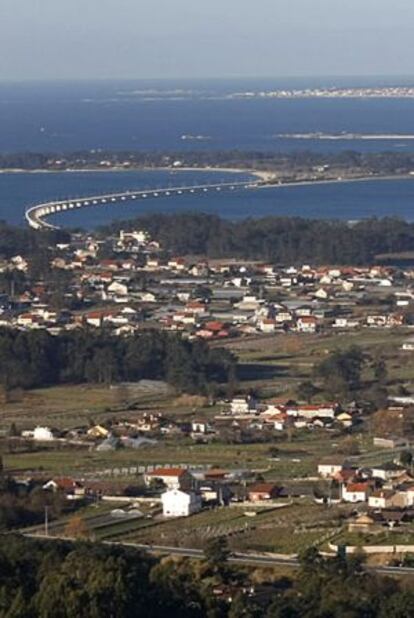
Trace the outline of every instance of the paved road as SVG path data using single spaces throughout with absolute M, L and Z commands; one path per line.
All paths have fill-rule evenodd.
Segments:
M 299 568 L 300 564 L 298 559 L 287 556 L 269 556 L 264 554 L 242 553 L 233 553 L 229 559 L 230 563 L 257 566 L 286 566 L 292 568 Z M 130 547 L 135 549 L 157 554 L 181 556 L 197 559 L 203 559 L 204 555 L 203 550 L 192 548 L 185 548 L 157 545 L 139 544 L 128 542 L 105 541 L 101 542 L 106 545 L 121 546 Z M 378 566 L 366 566 L 366 570 L 374 572 L 383 575 L 408 575 L 414 577 L 414 568 L 404 567 Z M 63 540 L 62 538 L 56 537 L 47 537 L 44 535 L 29 534 L 24 534 L 33 538 L 48 540 Z

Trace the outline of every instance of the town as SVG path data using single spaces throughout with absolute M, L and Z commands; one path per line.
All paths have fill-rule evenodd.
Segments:
M 155 331 L 224 355 L 227 375 L 205 383 L 176 381 L 143 372 L 140 380 L 132 382 L 107 369 L 109 358 L 106 352 L 102 371 L 88 368 L 78 387 L 59 379 L 53 386 L 34 373 L 32 388 L 19 378 L 23 364 L 3 384 L 3 409 L 0 424 L 0 443 L 3 455 L 2 476 L 9 486 L 4 505 L 16 495 L 27 504 L 17 521 L 5 511 L 3 526 L 25 528 L 30 535 L 72 536 L 170 546 L 203 548 L 206 541 L 226 535 L 233 551 L 271 552 L 292 558 L 311 546 L 334 555 L 340 547 L 402 563 L 414 550 L 414 479 L 412 463 L 414 353 L 413 313 L 414 273 L 410 266 L 360 266 L 282 265 L 236 258 L 216 259 L 170 254 L 146 229 L 121 229 L 110 236 L 76 231 L 50 248 L 39 267 L 29 253 L 12 255 L 2 261 L 1 327 L 6 364 L 8 333 L 20 333 L 22 346 L 33 346 L 42 333 L 56 341 L 65 336 L 108 337 L 112 346 Z M 28 363 L 42 361 L 35 349 Z

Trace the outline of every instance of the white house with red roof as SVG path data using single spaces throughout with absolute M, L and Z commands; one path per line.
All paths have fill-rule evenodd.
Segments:
M 303 315 L 305 316 L 300 316 L 297 320 L 296 326 L 298 331 L 304 333 L 315 333 L 317 329 L 317 320 L 314 316 L 308 315 Z
M 146 485 L 150 485 L 153 480 L 162 481 L 168 489 L 190 489 L 193 485 L 194 479 L 190 472 L 183 468 L 173 467 L 169 468 L 165 467 L 157 468 L 145 474 L 144 478 Z
M 363 502 L 367 501 L 372 489 L 371 483 L 367 482 L 350 482 L 342 486 L 341 496 L 343 501 L 352 503 Z

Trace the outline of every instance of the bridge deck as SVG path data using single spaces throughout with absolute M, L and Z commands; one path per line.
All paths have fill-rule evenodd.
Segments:
M 122 192 L 104 194 L 73 199 L 68 199 L 43 203 L 31 207 L 26 210 L 25 216 L 26 220 L 30 227 L 37 230 L 46 229 L 58 229 L 58 226 L 54 225 L 45 221 L 46 217 L 60 212 L 75 209 L 102 205 L 139 199 L 145 199 L 149 197 L 168 197 L 172 195 L 180 195 L 190 193 L 227 190 L 249 189 L 258 187 L 261 183 L 253 181 L 244 182 L 230 182 L 211 184 L 202 184 L 189 186 L 167 187 L 159 189 L 137 190 L 138 191 L 130 190 Z

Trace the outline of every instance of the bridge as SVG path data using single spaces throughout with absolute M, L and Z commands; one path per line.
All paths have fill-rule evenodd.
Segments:
M 136 191 L 130 190 L 122 192 L 72 199 L 68 199 L 43 203 L 28 208 L 25 213 L 26 220 L 30 227 L 36 230 L 49 229 L 59 229 L 59 227 L 50 223 L 45 220 L 49 216 L 62 212 L 96 206 L 101 206 L 130 201 L 190 194 L 226 191 L 232 191 L 257 188 L 263 184 L 259 181 L 245 181 L 243 182 L 225 182 L 213 184 L 201 184 L 189 186 L 171 187 L 158 189 L 140 190 Z

